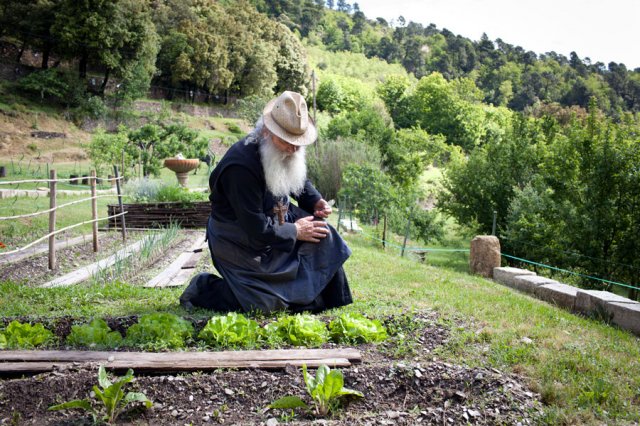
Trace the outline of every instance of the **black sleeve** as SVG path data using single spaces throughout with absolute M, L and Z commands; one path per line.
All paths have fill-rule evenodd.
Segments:
M 321 195 L 313 185 L 310 180 L 307 179 L 305 183 L 303 191 L 297 196 L 292 197 L 298 202 L 298 206 L 309 213 L 309 214 L 313 214 L 315 205 L 322 197 Z
M 240 166 L 229 166 L 222 174 L 219 179 L 219 183 L 235 214 L 239 225 L 246 231 L 250 239 L 259 244 L 273 246 L 280 250 L 291 251 L 295 245 L 297 232 L 294 223 L 279 224 L 263 211 L 263 203 L 264 189 L 259 179 L 244 167 Z

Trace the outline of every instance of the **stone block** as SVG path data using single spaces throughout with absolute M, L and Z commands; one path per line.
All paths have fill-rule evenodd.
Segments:
M 574 310 L 575 301 L 578 290 L 577 288 L 561 283 L 555 284 L 544 284 L 537 287 L 534 292 L 536 297 L 542 300 L 570 310 Z
M 493 279 L 498 282 L 502 284 L 506 285 L 510 287 L 514 287 L 514 281 L 515 277 L 525 275 L 536 275 L 535 272 L 530 271 L 522 269 L 510 267 L 498 267 L 493 269 Z
M 588 315 L 594 312 L 605 312 L 605 304 L 613 302 L 627 304 L 637 304 L 639 303 L 634 301 L 607 291 L 587 290 L 579 289 L 576 297 L 575 306 L 575 310 Z
M 513 288 L 527 293 L 534 294 L 537 287 L 541 285 L 548 284 L 559 284 L 558 282 L 549 278 L 544 277 L 535 275 L 520 275 L 513 278 Z
M 613 323 L 626 330 L 630 331 L 636 335 L 640 335 L 640 303 L 633 304 L 616 302 L 608 302 L 605 306 L 606 311 L 609 315 Z
M 470 250 L 470 268 L 471 272 L 489 278 L 493 278 L 493 268 L 500 267 L 501 261 L 500 243 L 497 237 L 493 236 L 477 236 L 471 241 Z

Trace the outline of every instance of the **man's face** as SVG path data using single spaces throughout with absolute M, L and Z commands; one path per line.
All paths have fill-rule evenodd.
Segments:
M 275 147 L 281 152 L 286 154 L 289 156 L 293 154 L 299 150 L 300 146 L 293 145 L 283 140 L 274 134 L 271 134 L 271 138 Z

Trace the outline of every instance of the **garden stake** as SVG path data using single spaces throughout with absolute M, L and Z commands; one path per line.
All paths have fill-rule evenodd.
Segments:
M 118 199 L 120 209 L 120 213 L 124 213 L 120 183 L 118 168 L 116 165 L 113 165 L 116 184 Z M 124 214 L 121 216 L 122 232 L 123 241 L 126 241 L 126 231 L 125 216 Z

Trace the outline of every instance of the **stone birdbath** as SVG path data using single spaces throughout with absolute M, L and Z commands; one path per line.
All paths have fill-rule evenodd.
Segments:
M 179 156 L 175 158 L 164 159 L 164 166 L 176 173 L 178 181 L 181 186 L 186 187 L 187 185 L 189 172 L 197 168 L 199 164 L 200 160 L 198 159 L 188 159 L 182 158 Z

